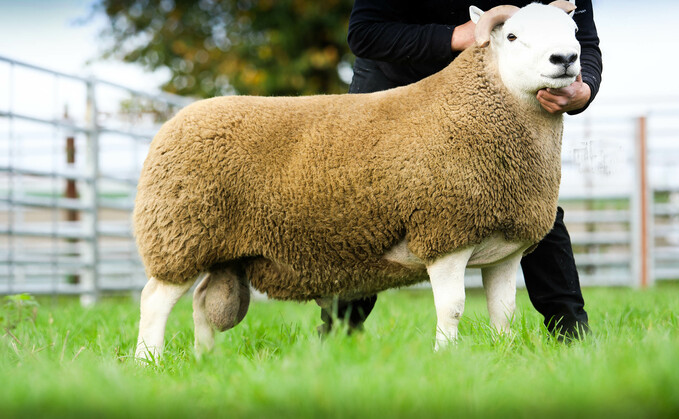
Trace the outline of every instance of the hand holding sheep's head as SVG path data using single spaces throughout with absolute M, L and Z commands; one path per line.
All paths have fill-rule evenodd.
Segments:
M 577 26 L 571 17 L 576 6 L 566 1 L 555 1 L 548 5 L 534 3 L 520 9 L 515 6 L 499 6 L 484 12 L 474 6 L 470 7 L 471 19 L 477 24 L 475 34 L 477 44 L 482 47 L 490 46 L 495 54 L 500 75 L 505 86 L 513 93 L 521 97 L 535 97 L 537 91 L 544 88 L 563 88 L 573 83 L 580 72 L 579 56 L 580 52 L 580 45 L 575 36 Z

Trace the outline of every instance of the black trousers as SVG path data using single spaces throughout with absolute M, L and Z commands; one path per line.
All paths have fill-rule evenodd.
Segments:
M 532 253 L 524 257 L 521 262 L 526 287 L 530 300 L 538 312 L 543 315 L 545 324 L 549 331 L 560 336 L 576 336 L 588 332 L 588 316 L 584 309 L 584 301 L 574 260 L 570 238 L 563 220 L 564 211 L 558 207 L 554 227 Z M 385 77 L 374 61 L 357 58 L 354 67 L 354 73 L 349 93 L 367 93 L 389 89 L 398 86 Z M 363 299 L 350 301 L 338 301 L 334 308 L 337 318 L 347 321 L 350 328 L 360 328 L 374 307 L 377 297 L 375 295 Z M 332 327 L 333 316 L 326 310 L 322 310 L 321 318 L 325 323 L 325 331 Z

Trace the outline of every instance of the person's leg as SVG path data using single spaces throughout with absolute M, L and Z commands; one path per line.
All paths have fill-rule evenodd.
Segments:
M 549 233 L 539 244 L 534 251 L 522 259 L 521 264 L 529 297 L 536 310 L 544 316 L 547 329 L 561 339 L 577 338 L 589 332 L 588 320 L 575 263 L 569 234 L 563 221 L 564 211 L 559 206 L 553 229 Z
M 352 300 L 344 300 L 338 299 L 328 306 L 321 306 L 321 318 L 324 323 L 318 327 L 318 331 L 323 334 L 328 332 L 332 329 L 334 316 L 333 313 L 336 309 L 336 318 L 343 322 L 347 322 L 349 334 L 358 330 L 362 330 L 364 322 L 372 310 L 377 300 L 377 295 L 372 295 L 364 298 Z
M 321 318 L 325 324 L 318 327 L 319 332 L 326 333 L 332 329 L 333 321 L 333 312 L 336 308 L 336 313 L 337 319 L 348 323 L 350 333 L 355 330 L 361 330 L 364 322 L 374 307 L 377 297 L 375 294 L 367 297 L 355 300 L 337 300 L 336 307 L 321 307 Z M 360 58 L 357 57 L 353 68 L 354 72 L 348 93 L 370 93 L 385 90 L 398 86 L 387 79 L 374 61 Z

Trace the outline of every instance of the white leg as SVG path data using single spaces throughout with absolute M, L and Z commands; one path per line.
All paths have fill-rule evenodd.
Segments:
M 157 362 L 162 354 L 165 329 L 167 320 L 172 309 L 180 297 L 190 288 L 194 281 L 189 280 L 183 284 L 174 284 L 161 281 L 151 277 L 141 293 L 139 334 L 135 356 L 138 359 L 154 360 Z
M 437 325 L 435 351 L 445 347 L 448 343 L 457 339 L 459 321 L 463 313 L 465 301 L 464 274 L 467 263 L 473 252 L 473 246 L 444 256 L 426 266 L 432 287 L 437 315 Z
M 215 332 L 207 318 L 205 310 L 205 302 L 207 287 L 210 280 L 210 274 L 208 273 L 199 284 L 196 288 L 193 295 L 193 308 L 194 330 L 194 346 L 196 354 L 199 358 L 203 354 L 212 350 L 214 346 L 214 336 Z
M 513 318 L 515 309 L 516 287 L 516 276 L 523 253 L 521 252 L 516 255 L 499 264 L 483 268 L 482 271 L 482 278 L 487 300 L 487 305 L 492 326 L 499 332 L 504 333 L 508 333 L 510 329 L 510 323 Z

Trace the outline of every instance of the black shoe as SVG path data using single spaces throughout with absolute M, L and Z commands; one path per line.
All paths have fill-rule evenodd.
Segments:
M 366 319 L 374 307 L 377 297 L 374 295 L 363 298 L 349 301 L 339 300 L 336 299 L 333 303 L 333 307 L 322 308 L 321 315 L 321 319 L 325 323 L 317 327 L 318 335 L 327 335 L 332 329 L 335 320 L 348 325 L 347 334 L 350 335 L 355 332 L 363 331 L 363 324 Z
M 583 340 L 592 333 L 587 322 L 570 321 L 569 322 L 562 318 L 561 320 L 547 326 L 550 334 L 556 338 L 559 342 L 568 344 L 574 341 Z

